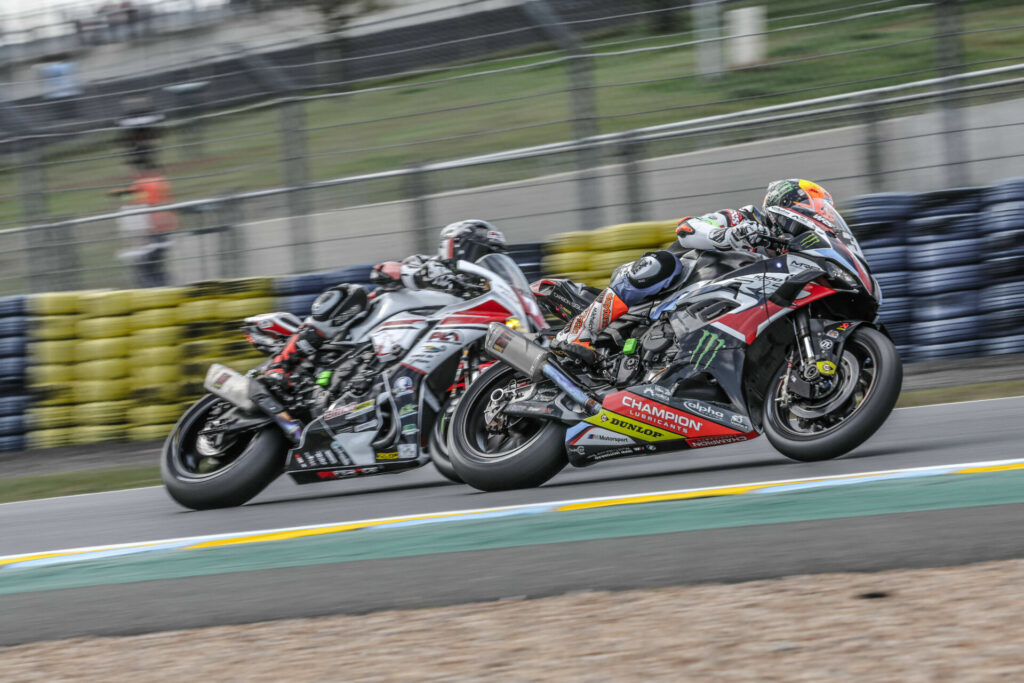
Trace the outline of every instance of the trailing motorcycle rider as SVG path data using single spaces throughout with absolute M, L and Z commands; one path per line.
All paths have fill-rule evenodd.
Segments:
M 602 330 L 633 307 L 678 284 L 684 270 L 677 253 L 692 250 L 703 252 L 748 251 L 770 246 L 770 239 L 786 232 L 791 223 L 790 208 L 810 197 L 822 198 L 832 203 L 832 196 L 818 184 L 806 180 L 790 179 L 773 181 L 769 185 L 760 211 L 751 204 L 739 209 L 725 209 L 695 217 L 686 217 L 680 220 L 676 228 L 677 242 L 673 249 L 648 252 L 635 261 L 619 267 L 613 272 L 609 286 L 602 291 L 592 303 L 557 334 L 552 344 L 554 350 L 589 366 L 595 364 L 599 357 L 592 345 Z
M 457 264 L 459 260 L 475 261 L 486 254 L 506 251 L 506 242 L 503 234 L 491 223 L 477 219 L 469 219 L 449 224 L 441 230 L 439 247 L 435 256 L 412 255 L 400 262 L 384 262 L 374 267 L 370 279 L 383 291 L 393 291 L 402 287 L 412 290 L 439 290 L 462 296 L 473 295 L 477 293 L 458 272 Z M 264 371 L 261 381 L 275 396 L 287 396 L 300 378 L 311 379 L 306 373 L 304 361 L 314 356 L 319 348 L 365 318 L 373 304 L 372 297 L 362 285 L 343 283 L 327 289 L 313 302 L 310 314 Z M 273 414 L 275 405 L 263 408 Z

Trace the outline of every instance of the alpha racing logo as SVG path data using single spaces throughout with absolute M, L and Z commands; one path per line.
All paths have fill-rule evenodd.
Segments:
M 671 429 L 677 432 L 687 433 L 691 429 L 699 431 L 703 423 L 685 414 L 677 412 L 669 408 L 653 404 L 637 397 L 627 395 L 622 398 L 622 405 L 632 412 L 631 417 L 636 417 L 653 424 Z
M 725 413 L 716 409 L 710 405 L 691 400 L 683 401 L 684 408 L 692 413 L 699 414 L 717 421 L 725 421 Z

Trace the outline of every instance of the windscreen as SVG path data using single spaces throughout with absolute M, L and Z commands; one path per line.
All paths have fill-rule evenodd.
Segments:
M 516 262 L 507 255 L 491 253 L 485 255 L 476 261 L 476 264 L 491 271 L 499 276 L 509 284 L 519 297 L 525 311 L 539 328 L 543 328 L 546 324 L 532 292 L 529 287 L 529 283 Z

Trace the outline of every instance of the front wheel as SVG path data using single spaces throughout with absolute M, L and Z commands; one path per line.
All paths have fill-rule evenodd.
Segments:
M 787 388 L 788 362 L 784 362 L 774 376 L 764 409 L 764 425 L 766 437 L 779 452 L 795 460 L 808 462 L 832 459 L 847 453 L 863 443 L 885 422 L 897 401 L 902 385 L 902 365 L 893 343 L 881 331 L 868 327 L 858 327 L 846 343 L 835 375 L 816 397 L 808 399 L 791 394 Z
M 266 425 L 220 438 L 212 438 L 203 432 L 210 420 L 232 409 L 231 405 L 216 397 L 208 395 L 191 406 L 181 418 L 165 442 L 161 458 L 161 478 L 170 496 L 183 506 L 197 510 L 239 506 L 251 499 L 269 485 L 283 470 L 286 447 L 285 438 L 278 427 Z
M 565 429 L 561 424 L 548 420 L 505 415 L 503 411 L 519 385 L 528 381 L 518 376 L 512 367 L 498 363 L 473 383 L 459 402 L 449 426 L 449 456 L 455 471 L 465 483 L 483 491 L 496 491 L 540 486 L 564 468 L 567 463 L 564 442 Z

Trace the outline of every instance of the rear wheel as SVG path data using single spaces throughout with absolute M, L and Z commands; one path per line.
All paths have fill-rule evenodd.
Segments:
M 198 510 L 239 506 L 251 499 L 269 485 L 283 470 L 286 447 L 285 438 L 276 426 L 263 426 L 218 440 L 203 433 L 209 422 L 234 407 L 215 396 L 206 396 L 191 406 L 181 418 L 164 444 L 161 461 L 161 476 L 169 495 L 183 506 Z
M 454 408 L 450 403 L 446 403 L 438 415 L 430 431 L 428 445 L 429 452 L 436 469 L 446 478 L 455 483 L 464 483 L 455 470 L 450 459 L 448 449 L 448 433 Z
M 774 376 L 764 409 L 764 424 L 766 437 L 779 452 L 797 461 L 820 461 L 838 457 L 861 445 L 883 424 L 894 407 L 902 386 L 902 365 L 893 343 L 881 331 L 868 327 L 858 327 L 847 341 L 834 378 L 811 400 L 791 394 L 787 388 L 788 362 L 783 363 Z
M 547 420 L 506 415 L 503 411 L 516 387 L 525 382 L 510 365 L 499 364 L 494 366 L 473 383 L 459 402 L 452 419 L 449 431 L 449 456 L 455 471 L 465 483 L 484 491 L 495 491 L 539 486 L 563 469 L 567 463 L 564 442 L 565 428 L 559 423 Z

